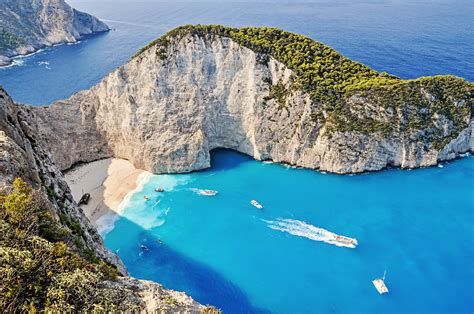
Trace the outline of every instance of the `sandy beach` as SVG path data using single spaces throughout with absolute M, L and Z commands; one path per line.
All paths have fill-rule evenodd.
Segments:
M 106 231 L 117 217 L 121 203 L 128 193 L 136 189 L 141 177 L 149 173 L 134 167 L 129 161 L 121 159 L 110 158 L 93 162 L 79 166 L 65 173 L 65 178 L 71 189 L 74 199 L 78 202 L 84 193 L 90 193 L 91 197 L 88 205 L 80 205 L 84 213 L 97 228 L 100 234 Z

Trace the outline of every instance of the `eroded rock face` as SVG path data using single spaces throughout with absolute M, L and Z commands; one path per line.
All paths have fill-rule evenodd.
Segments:
M 126 276 L 127 271 L 121 260 L 114 254 L 105 248 L 102 239 L 95 228 L 85 216 L 74 200 L 61 172 L 52 161 L 51 154 L 46 151 L 32 127 L 31 123 L 35 123 L 35 117 L 28 107 L 15 105 L 9 96 L 0 87 L 0 188 L 5 184 L 10 184 L 15 178 L 19 177 L 24 179 L 47 195 L 51 206 L 51 214 L 55 215 L 58 222 L 60 213 L 79 223 L 83 232 L 82 237 L 87 247 L 91 249 L 101 258 L 108 262 L 117 266 L 122 273 Z M 100 284 L 121 292 L 121 297 L 130 304 L 134 304 L 144 312 L 150 313 L 154 312 L 173 313 L 199 313 L 204 307 L 183 293 L 165 289 L 159 284 L 153 282 L 140 280 L 125 276 L 117 281 L 107 281 Z M 65 130 L 55 129 L 61 132 Z M 74 143 L 73 139 L 68 143 Z
M 0 66 L 11 63 L 11 57 L 31 53 L 39 49 L 61 43 L 75 43 L 85 35 L 109 30 L 108 26 L 96 18 L 86 13 L 78 11 L 72 8 L 63 0 L 0 0 Z
M 15 105 L 9 96 L 0 87 L 0 186 L 11 182 L 17 177 L 22 178 L 31 184 L 42 189 L 46 193 L 47 189 L 55 197 L 49 197 L 57 215 L 61 212 L 78 221 L 83 228 L 86 245 L 95 251 L 100 257 L 113 264 L 117 265 L 122 272 L 126 274 L 126 268 L 117 256 L 109 251 L 103 246 L 103 242 L 96 230 L 75 203 L 61 172 L 52 161 L 51 156 L 37 139 L 29 122 L 31 116 L 28 108 Z
M 30 108 L 31 112 L 38 118 L 36 129 L 60 169 L 66 169 L 79 162 L 113 156 L 130 160 L 135 166 L 156 173 L 186 172 L 203 169 L 210 166 L 209 151 L 215 148 L 230 148 L 249 155 L 259 160 L 267 160 L 338 173 L 353 173 L 378 170 L 391 166 L 410 168 L 434 165 L 440 161 L 454 158 L 462 153 L 473 149 L 471 113 L 467 107 L 460 119 L 467 126 L 460 130 L 455 128 L 450 120 L 443 116 L 436 117 L 437 125 L 423 131 L 408 129 L 411 117 L 404 111 L 429 109 L 421 108 L 383 106 L 367 96 L 357 94 L 349 96 L 344 101 L 351 114 L 359 120 L 365 119 L 390 126 L 389 131 L 362 132 L 356 129 L 333 128 L 332 118 L 322 105 L 312 99 L 295 84 L 295 74 L 283 64 L 270 57 L 263 63 L 259 55 L 225 37 L 204 37 L 190 34 L 179 39 L 170 39 L 165 58 L 155 49 L 150 49 L 106 77 L 96 86 L 46 108 Z M 283 100 L 269 97 L 270 91 L 279 86 L 285 88 L 286 95 Z M 435 149 L 433 134 L 441 130 L 448 141 Z M 463 101 L 451 98 L 452 106 L 469 107 Z M 426 101 L 436 103 L 439 99 L 425 92 Z

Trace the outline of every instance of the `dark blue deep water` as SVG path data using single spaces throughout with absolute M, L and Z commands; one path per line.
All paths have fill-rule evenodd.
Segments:
M 474 2 L 469 0 L 329 0 L 243 1 L 239 2 L 223 1 L 92 0 L 70 0 L 71 5 L 104 19 L 114 31 L 84 41 L 77 45 L 60 46 L 19 61 L 22 65 L 0 70 L 0 82 L 18 102 L 34 104 L 46 104 L 56 100 L 68 97 L 79 90 L 91 87 L 110 71 L 126 62 L 138 49 L 167 31 L 179 25 L 200 23 L 207 24 L 218 23 L 233 26 L 266 25 L 304 34 L 331 46 L 348 57 L 366 64 L 380 71 L 384 71 L 406 78 L 438 74 L 453 74 L 474 81 Z
M 127 196 L 121 216 L 104 234 L 107 246 L 118 253 L 134 276 L 158 281 L 170 288 L 185 291 L 202 303 L 214 304 L 228 313 L 474 313 L 474 157 L 467 157 L 438 167 L 411 171 L 393 170 L 354 176 L 340 176 L 257 162 L 234 152 L 218 151 L 213 153 L 213 167 L 206 171 L 191 174 L 148 177 L 136 192 Z M 474 81 L 474 4 L 472 0 L 440 1 L 377 0 L 267 1 L 263 2 L 197 1 L 169 2 L 154 1 L 70 0 L 71 5 L 104 19 L 114 30 L 108 33 L 90 37 L 75 45 L 61 45 L 15 61 L 15 66 L 0 69 L 0 82 L 17 102 L 41 105 L 63 98 L 97 83 L 104 75 L 125 62 L 142 46 L 174 27 L 182 24 L 217 23 L 233 26 L 267 25 L 305 34 L 335 48 L 346 56 L 373 67 L 408 79 L 425 75 L 452 74 Z M 359 239 L 359 246 L 355 249 L 340 247 L 317 241 L 316 227 Z M 388 295 L 379 296 L 370 281 L 382 275 L 387 270 Z M 220 191 L 214 198 L 196 194 L 196 189 L 208 188 Z M 248 202 L 255 197 L 266 207 L 259 211 Z M 153 191 L 156 186 L 164 186 L 168 192 L 159 195 Z M 150 248 L 146 253 L 139 248 L 142 244 Z M 151 196 L 145 203 L 143 195 Z

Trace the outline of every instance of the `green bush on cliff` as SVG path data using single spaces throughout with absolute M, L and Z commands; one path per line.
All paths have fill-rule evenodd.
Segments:
M 215 36 L 231 38 L 235 42 L 256 52 L 258 64 L 267 63 L 270 56 L 284 64 L 296 74 L 289 86 L 267 79 L 263 80 L 269 85 L 269 94 L 263 101 L 274 99 L 279 103 L 279 109 L 285 108 L 287 96 L 296 88 L 304 91 L 310 95 L 313 109 L 311 115 L 313 123 L 325 123 L 328 137 L 334 132 L 382 133 L 386 136 L 394 132 L 402 132 L 415 133 L 419 130 L 426 131 L 424 139 L 430 142 L 438 150 L 458 135 L 460 131 L 466 127 L 473 110 L 474 84 L 453 76 L 438 76 L 421 78 L 414 80 L 404 80 L 386 73 L 380 73 L 360 63 L 350 60 L 328 46 L 304 36 L 269 27 L 254 27 L 234 28 L 217 25 L 185 25 L 172 30 L 138 51 L 134 58 L 138 58 L 143 52 L 153 47 L 161 60 L 167 60 L 167 47 L 172 40 L 179 40 L 189 34 L 212 40 Z M 367 113 L 363 106 L 354 107 L 353 99 L 361 97 L 389 112 L 385 117 L 377 116 L 377 112 Z M 439 116 L 447 117 L 450 126 L 447 134 L 437 122 Z
M 5 51 L 10 49 L 14 49 L 23 44 L 23 40 L 17 36 L 7 31 L 7 30 L 0 26 L 0 52 Z
M 389 81 L 398 81 L 397 77 L 383 73 L 381 74 L 360 63 L 350 60 L 331 48 L 319 42 L 313 40 L 305 36 L 284 31 L 276 28 L 264 27 L 255 27 L 233 28 L 216 25 L 186 25 L 174 29 L 158 39 L 150 43 L 135 54 L 134 58 L 139 56 L 145 51 L 157 45 L 157 52 L 162 56 L 164 52 L 163 48 L 167 46 L 171 38 L 179 39 L 188 34 L 197 35 L 202 37 L 217 36 L 229 37 L 239 44 L 252 50 L 259 54 L 269 55 L 286 65 L 296 73 L 304 89 L 316 97 L 331 97 L 331 90 L 341 91 L 361 82 L 368 82 L 372 84 L 380 84 Z
M 46 311 L 59 312 L 84 311 L 97 311 L 101 312 L 134 309 L 136 305 L 125 302 L 120 290 L 109 288 L 103 285 L 104 281 L 114 281 L 119 274 L 116 268 L 109 265 L 95 257 L 94 262 L 90 261 L 90 256 L 85 256 L 88 251 L 79 249 L 73 245 L 73 234 L 52 217 L 42 193 L 34 189 L 20 179 L 16 179 L 11 187 L 0 189 L 0 279 L 0 312 Z

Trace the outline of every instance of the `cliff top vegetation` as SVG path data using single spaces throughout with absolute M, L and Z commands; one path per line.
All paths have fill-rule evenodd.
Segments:
M 435 141 L 440 147 L 450 141 L 458 131 L 466 127 L 469 119 L 465 117 L 471 113 L 474 94 L 474 84 L 461 78 L 450 75 L 423 77 L 412 80 L 404 80 L 384 72 L 380 73 L 365 65 L 347 58 L 332 48 L 306 36 L 285 31 L 277 28 L 265 27 L 253 27 L 235 28 L 218 25 L 186 25 L 175 28 L 138 51 L 133 58 L 139 58 L 146 50 L 156 47 L 156 53 L 162 60 L 166 60 L 168 45 L 190 35 L 212 40 L 218 37 L 225 37 L 257 53 L 257 62 L 268 63 L 269 56 L 284 64 L 296 74 L 292 86 L 283 86 L 278 82 L 269 82 L 271 86 L 269 95 L 265 100 L 272 98 L 279 100 L 281 109 L 285 106 L 286 97 L 292 90 L 299 89 L 309 94 L 313 104 L 325 110 L 329 125 L 328 130 L 371 132 L 392 132 L 394 124 L 404 124 L 399 121 L 372 121 L 372 119 L 355 115 L 347 101 L 352 96 L 361 96 L 386 109 L 396 112 L 409 111 L 406 125 L 401 126 L 406 130 L 433 129 L 433 137 L 441 140 Z M 444 136 L 441 131 L 433 128 L 434 116 L 441 114 L 454 122 L 452 136 Z M 323 113 L 314 113 L 315 122 Z M 394 120 L 400 120 L 398 115 L 394 114 Z

